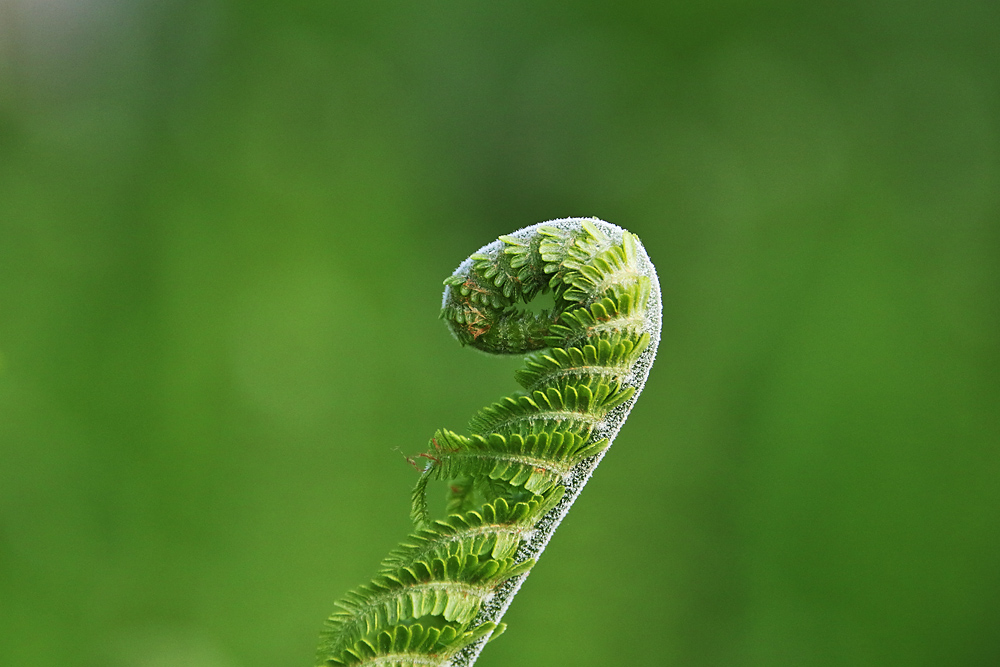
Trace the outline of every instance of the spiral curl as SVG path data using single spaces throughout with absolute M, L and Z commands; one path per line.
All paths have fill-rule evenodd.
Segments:
M 611 444 L 643 386 L 654 358 L 660 332 L 660 294 L 655 270 L 635 235 L 598 219 L 567 218 L 528 227 L 500 238 L 467 258 L 445 282 L 441 316 L 458 342 L 492 354 L 526 354 L 524 366 L 514 376 L 524 390 L 483 408 L 470 421 L 468 436 L 441 428 L 420 456 L 426 463 L 411 497 L 415 531 L 385 559 L 375 579 L 347 594 L 326 622 L 317 655 L 317 666 L 467 667 L 473 664 L 485 644 L 505 630 L 501 618 L 558 525 Z M 448 481 L 447 517 L 431 519 L 426 497 L 429 482 Z M 552 292 L 555 307 L 536 314 L 523 307 L 538 296 Z

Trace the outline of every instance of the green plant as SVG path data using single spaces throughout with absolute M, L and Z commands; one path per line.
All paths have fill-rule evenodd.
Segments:
M 495 354 L 530 353 L 515 378 L 525 390 L 482 409 L 470 422 L 470 436 L 440 429 L 431 440 L 424 469 L 413 492 L 412 515 L 418 529 L 383 561 L 375 580 L 347 594 L 327 622 L 318 651 L 317 665 L 444 666 L 464 667 L 474 664 L 484 644 L 505 629 L 500 619 L 549 539 L 614 439 L 645 382 L 654 357 L 660 330 L 660 295 L 655 270 L 635 236 L 601 220 L 575 218 L 541 223 L 500 238 L 467 258 L 446 281 L 441 316 L 461 343 Z M 427 484 L 435 479 L 450 481 L 446 519 L 431 521 L 426 499 Z M 551 289 L 556 304 L 551 311 L 532 313 L 518 306 Z

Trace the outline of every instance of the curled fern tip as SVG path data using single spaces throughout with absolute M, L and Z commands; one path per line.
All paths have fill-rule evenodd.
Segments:
M 421 470 L 412 495 L 413 532 L 384 559 L 374 580 L 346 594 L 327 621 L 317 653 L 317 665 L 373 667 L 470 667 L 486 644 L 506 629 L 502 616 L 564 516 L 611 445 L 643 387 L 654 359 L 660 336 L 661 296 L 655 270 L 637 236 L 597 218 L 565 218 L 527 227 L 503 236 L 475 252 L 446 279 L 440 316 L 459 343 L 493 354 L 525 354 L 524 366 L 514 374 L 522 389 L 485 407 L 470 419 L 468 435 L 442 428 L 434 434 L 426 452 L 408 460 Z M 447 516 L 432 519 L 426 496 L 430 483 L 447 482 Z M 536 296 L 551 293 L 555 307 L 538 313 L 525 308 Z

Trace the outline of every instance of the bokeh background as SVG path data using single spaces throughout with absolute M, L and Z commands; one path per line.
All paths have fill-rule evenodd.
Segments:
M 341 594 L 364 581 L 408 529 L 408 494 L 417 474 L 404 462 L 440 426 L 460 429 L 477 408 L 513 390 L 516 360 L 488 358 L 457 346 L 436 318 L 442 279 L 474 249 L 518 227 L 571 214 L 599 216 L 638 233 L 658 267 L 665 300 L 664 336 L 655 368 L 629 423 L 512 607 L 509 632 L 483 654 L 479 666 L 999 665 L 1000 653 L 1000 6 L 992 0 L 500 2 L 0 0 L 0 665 L 253 667 L 310 665 L 320 624 Z

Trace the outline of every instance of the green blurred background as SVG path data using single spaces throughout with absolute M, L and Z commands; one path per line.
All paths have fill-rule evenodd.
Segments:
M 665 303 L 663 342 L 649 383 L 622 435 L 513 605 L 508 634 L 487 649 L 478 666 L 1000 665 L 1000 6 L 993 0 L 914 1 L 501 2 L 0 0 L 0 665 L 253 667 L 310 665 L 320 624 L 346 589 L 362 583 L 408 529 L 408 494 L 416 475 L 400 454 L 420 451 L 436 427 L 462 428 L 476 409 L 513 389 L 516 360 L 492 359 L 457 347 L 437 318 L 442 279 L 467 255 L 503 232 L 555 217 L 593 214 L 637 232 L 658 267 Z

